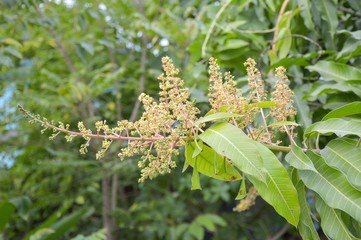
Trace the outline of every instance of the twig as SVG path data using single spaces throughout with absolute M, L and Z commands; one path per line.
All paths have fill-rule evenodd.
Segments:
M 276 49 L 276 43 L 278 36 L 279 31 L 279 27 L 280 21 L 283 15 L 288 3 L 289 3 L 289 0 L 285 0 L 282 5 L 278 16 L 277 19 L 277 20 L 274 33 L 272 44 L 272 50 L 275 51 Z
M 218 19 L 224 11 L 226 8 L 231 2 L 231 0 L 227 0 L 217 13 L 210 26 L 210 28 L 209 28 L 204 41 L 202 45 L 202 56 L 205 57 L 206 53 L 206 47 L 208 43 L 211 33 L 212 33 Z
M 287 223 L 288 224 L 286 224 L 272 237 L 267 240 L 276 240 L 283 236 L 291 226 L 291 225 Z

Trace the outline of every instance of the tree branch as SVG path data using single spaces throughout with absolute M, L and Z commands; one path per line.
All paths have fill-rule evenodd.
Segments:
M 272 44 L 272 50 L 275 51 L 276 51 L 276 43 L 278 36 L 279 31 L 279 27 L 280 21 L 289 2 L 289 0 L 285 0 L 282 5 L 278 16 L 277 19 L 277 20 L 274 33 Z

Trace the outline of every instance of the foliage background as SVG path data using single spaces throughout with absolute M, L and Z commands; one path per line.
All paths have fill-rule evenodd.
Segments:
M 0 60 L 1 122 L 0 201 L 11 201 L 16 208 L 7 225 L 0 228 L 3 232 L 0 239 L 38 239 L 47 235 L 49 239 L 83 239 L 88 236 L 104 238 L 103 227 L 115 230 L 110 239 L 204 239 L 275 239 L 282 233 L 284 239 L 300 239 L 295 229 L 291 227 L 268 205 L 260 199 L 250 211 L 239 214 L 232 211 L 239 184 L 201 178 L 203 191 L 190 191 L 190 171 L 182 175 L 179 167 L 172 173 L 142 184 L 138 184 L 139 172 L 135 158 L 120 162 L 116 154 L 121 145 L 114 145 L 104 160 L 95 161 L 96 143 L 86 156 L 80 156 L 76 150 L 81 141 L 68 145 L 62 137 L 52 141 L 40 134 L 37 126 L 29 125 L 16 110 L 17 103 L 49 119 L 60 120 L 74 126 L 82 119 L 89 127 L 97 120 L 106 119 L 110 125 L 121 119 L 136 119 L 142 110 L 136 98 L 142 91 L 154 96 L 158 90 L 156 78 L 161 72 L 160 58 L 169 55 L 180 70 L 187 86 L 192 90 L 192 95 L 203 112 L 207 112 L 207 61 L 210 56 L 217 58 L 224 69 L 233 72 L 240 87 L 247 93 L 244 62 L 249 57 L 256 59 L 265 77 L 272 83 L 272 68 L 282 65 L 288 68 L 291 85 L 295 92 L 295 104 L 298 110 L 297 120 L 304 128 L 322 118 L 328 111 L 347 103 L 360 100 L 360 88 L 357 81 L 350 82 L 336 76 L 339 70 L 344 74 L 361 66 L 361 3 L 353 0 L 330 0 L 310 1 L 306 0 L 276 1 L 271 0 L 195 1 L 88 1 L 84 0 L 64 1 L 15 1 L 5 0 L 1 3 L 0 22 Z M 181 156 L 178 160 L 180 166 L 184 160 Z

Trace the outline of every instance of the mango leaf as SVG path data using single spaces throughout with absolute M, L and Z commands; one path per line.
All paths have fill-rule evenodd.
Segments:
M 80 42 L 80 46 L 87 52 L 91 55 L 95 54 L 94 53 L 94 47 L 92 43 L 86 42 Z
M 324 80 L 333 80 L 339 82 L 347 81 L 352 80 L 360 80 L 361 78 L 361 72 L 358 68 L 352 67 L 348 65 L 340 63 L 337 63 L 329 61 L 319 61 L 314 65 L 306 67 L 308 70 L 317 72 L 322 76 Z
M 312 214 L 310 210 L 309 205 L 306 198 L 307 198 L 306 191 L 304 183 L 300 180 L 296 170 L 294 169 L 291 171 L 292 181 L 296 188 L 298 194 L 298 198 L 300 205 L 300 220 L 297 227 L 299 232 L 302 237 L 302 239 L 311 239 L 315 240 L 320 239 L 316 230 L 313 222 L 311 216 Z
M 242 116 L 243 115 L 238 114 L 234 114 L 225 112 L 220 112 L 212 114 L 201 118 L 194 123 L 198 125 L 200 125 L 199 124 L 208 122 L 220 120 L 225 119 L 234 118 L 232 117 L 238 118 Z
M 228 123 L 222 122 L 213 125 L 198 137 L 206 143 L 219 154 L 224 156 L 231 160 L 236 167 L 243 172 L 255 177 L 261 181 L 265 181 L 265 177 L 263 165 L 262 160 L 252 140 L 240 129 Z
M 192 156 L 192 158 L 194 158 L 198 155 L 200 154 L 200 153 L 203 149 L 203 142 L 201 141 L 198 142 L 197 139 L 194 139 L 194 141 L 196 148 L 193 153 Z
M 241 39 L 229 39 L 227 40 L 226 40 L 225 44 L 221 46 L 218 50 L 219 52 L 228 50 L 233 49 L 231 50 L 241 48 L 249 45 L 249 42 L 246 41 Z
M 321 155 L 325 161 L 328 165 L 337 169 L 343 173 L 346 177 L 350 183 L 360 190 L 361 190 L 361 148 L 355 145 L 356 143 L 353 144 L 348 141 L 344 139 L 340 138 L 341 139 L 335 139 L 329 142 L 325 148 L 321 150 Z
M 15 205 L 9 202 L 5 201 L 1 203 L 0 204 L 0 233 L 1 233 L 9 221 L 12 215 L 15 211 L 16 209 Z
M 321 219 L 321 223 L 322 229 L 327 236 L 331 239 L 354 240 L 359 239 L 352 235 L 352 234 L 342 220 L 341 215 L 341 211 L 330 207 L 323 201 L 321 197 L 318 196 L 316 199 L 316 207 L 317 211 L 320 215 Z
M 203 144 L 203 151 L 194 158 L 192 156 L 196 149 L 196 145 L 193 141 L 186 146 L 185 153 L 186 160 L 192 167 L 197 169 L 201 173 L 209 177 L 221 180 L 228 181 L 239 180 L 243 178 L 238 171 L 222 156 L 209 147 Z
M 329 0 L 320 0 L 315 2 L 316 7 L 320 13 L 322 18 L 328 25 L 328 31 L 330 32 L 332 39 L 336 31 L 338 24 L 337 8 L 336 7 L 333 1 Z
M 308 0 L 297 0 L 298 5 L 301 9 L 300 15 L 301 15 L 304 20 L 304 23 L 307 28 L 312 31 L 314 31 L 314 24 L 312 19 L 311 10 L 310 12 L 311 6 L 311 2 Z
M 294 100 L 295 106 L 297 109 L 297 118 L 301 125 L 305 128 L 309 127 L 312 123 L 310 116 L 310 111 L 306 101 L 302 99 L 302 96 L 304 96 L 304 94 L 300 89 L 296 89 L 295 92 Z
M 65 216 L 57 222 L 52 225 L 51 228 L 54 232 L 50 234 L 43 238 L 41 239 L 44 240 L 54 240 L 58 239 L 66 233 L 70 228 L 79 223 L 79 222 L 83 216 L 84 216 L 91 211 L 91 208 L 82 208 L 70 214 Z
M 329 207 L 340 209 L 347 213 L 358 221 L 361 221 L 361 192 L 357 191 L 347 180 L 345 176 L 337 170 L 330 167 L 325 163 L 321 156 L 317 155 L 310 151 L 306 154 L 300 151 L 296 151 L 292 150 L 292 155 L 288 154 L 285 159 L 289 164 L 298 169 L 298 174 L 307 187 L 319 194 Z M 298 158 L 296 159 L 292 158 L 295 154 Z M 298 160 L 303 161 L 297 165 Z
M 304 135 L 305 137 L 310 138 L 317 136 L 318 133 L 326 135 L 331 135 L 334 133 L 339 136 L 352 135 L 356 135 L 360 137 L 361 137 L 361 120 L 351 119 L 353 120 L 345 120 L 336 118 L 332 118 L 325 121 L 318 122 L 313 124 L 308 128 L 305 130 Z
M 247 194 L 246 190 L 245 179 L 242 179 L 241 183 L 240 188 L 236 197 L 235 200 L 240 200 L 244 198 L 244 196 L 245 198 Z
M 204 239 L 204 230 L 200 224 L 198 222 L 194 221 L 193 223 L 192 221 L 192 225 L 191 223 L 188 229 L 188 232 L 192 235 L 198 240 L 200 240 Z
M 249 104 L 246 108 L 247 110 L 250 109 L 257 107 L 260 108 L 266 108 L 275 107 L 276 105 L 276 103 L 272 101 L 262 101 L 264 102 L 260 102 Z
M 338 118 L 353 115 L 357 114 L 361 114 L 361 102 L 354 102 L 352 103 L 351 103 L 336 109 L 330 112 L 322 118 L 322 121 L 324 121 L 331 118 Z
M 275 122 L 271 124 L 268 125 L 268 127 L 282 126 L 286 125 L 291 126 L 298 126 L 300 125 L 293 121 L 281 121 L 279 122 Z
M 300 207 L 298 199 L 298 195 L 296 190 L 286 170 L 272 151 L 259 142 L 254 142 L 264 162 L 264 166 L 266 175 L 266 183 L 260 181 L 252 176 L 248 176 L 248 178 L 254 185 L 262 198 L 274 207 L 276 211 L 288 221 L 291 225 L 297 226 L 299 221 L 300 213 Z
M 213 214 L 201 214 L 203 215 L 199 215 L 195 220 L 197 223 L 207 229 L 208 231 L 213 232 L 216 230 L 216 225 L 224 226 L 228 225 L 227 224 L 222 218 L 217 215 Z
M 201 186 L 200 183 L 199 174 L 197 170 L 197 167 L 195 167 L 194 166 L 193 171 L 191 179 L 191 190 L 201 190 Z M 195 166 L 197 166 L 196 164 Z

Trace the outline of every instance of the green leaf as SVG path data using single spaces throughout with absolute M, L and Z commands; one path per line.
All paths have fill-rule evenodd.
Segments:
M 304 94 L 300 89 L 296 89 L 295 91 L 294 102 L 297 109 L 297 118 L 301 125 L 305 128 L 309 127 L 312 123 L 310 116 L 310 110 L 308 106 L 306 101 L 302 99 L 302 97 Z
M 311 213 L 307 199 L 306 191 L 304 183 L 299 179 L 297 172 L 294 168 L 291 173 L 292 177 L 292 181 L 296 188 L 298 194 L 298 198 L 300 205 L 300 220 L 297 227 L 299 232 L 302 237 L 302 239 L 310 239 L 315 240 L 320 239 L 318 235 L 311 217 L 312 213 Z
M 18 58 L 21 59 L 24 57 L 22 55 L 16 48 L 12 47 L 7 47 L 6 46 L 5 51 Z
M 197 167 L 194 167 L 193 170 L 191 181 L 191 190 L 201 190 L 200 180 L 198 170 L 197 172 Z
M 291 225 L 297 226 L 299 221 L 300 213 L 300 208 L 298 200 L 298 195 L 296 190 L 286 170 L 272 151 L 259 142 L 254 142 L 264 162 L 264 166 L 266 175 L 266 183 L 260 181 L 252 176 L 248 176 L 249 179 L 254 185 L 262 198 L 274 207 L 276 211 L 288 221 Z
M 246 106 L 246 110 L 258 107 L 259 108 L 268 108 L 277 106 L 275 102 L 271 101 L 262 101 L 264 102 L 260 102 L 249 104 L 250 105 Z
M 20 197 L 12 198 L 9 202 L 13 203 L 16 206 L 17 212 L 23 219 L 27 220 L 28 218 L 29 212 L 32 204 L 30 198 L 26 196 L 22 196 Z
M 351 103 L 336 109 L 330 112 L 322 118 L 322 121 L 324 121 L 331 118 L 339 118 L 343 117 L 357 114 L 361 114 L 361 102 L 354 102 L 352 103 Z
M 312 31 L 314 31 L 314 24 L 312 18 L 311 11 L 311 5 L 310 0 L 297 0 L 298 4 L 298 5 L 301 9 L 301 10 L 300 14 L 304 20 L 304 23 L 307 28 Z
M 194 139 L 194 142 L 196 147 L 192 155 L 192 158 L 194 158 L 198 155 L 200 154 L 203 149 L 203 143 L 202 141 L 198 141 L 200 142 L 198 143 L 197 139 Z
M 361 80 L 361 72 L 358 68 L 352 67 L 348 65 L 340 63 L 337 63 L 329 61 L 320 61 L 316 64 L 311 66 L 305 67 L 311 71 L 315 71 L 319 73 L 323 78 L 325 80 L 333 80 L 339 82 L 347 81 L 352 80 Z
M 332 38 L 336 31 L 338 24 L 338 23 L 337 9 L 333 1 L 329 0 L 320 0 L 315 2 L 316 7 L 321 14 L 322 19 L 328 24 L 328 30 L 330 33 Z
M 87 52 L 91 55 L 95 54 L 94 53 L 94 47 L 92 43 L 86 42 L 80 42 L 81 47 Z
M 286 159 L 293 167 L 298 168 L 298 173 L 300 177 L 307 187 L 318 193 L 327 204 L 333 208 L 336 208 L 344 211 L 354 218 L 358 221 L 361 221 L 361 192 L 357 191 L 347 180 L 345 176 L 337 170 L 330 167 L 325 163 L 321 156 L 317 155 L 312 152 L 308 152 L 308 156 L 302 152 L 293 152 L 293 154 L 297 154 L 298 158 L 290 162 L 291 156 L 286 157 Z M 307 158 L 306 162 L 313 162 L 314 169 L 312 170 L 297 167 L 300 166 L 305 166 L 304 159 Z M 299 159 L 303 161 L 299 164 L 295 164 Z M 313 167 L 307 164 L 311 169 Z
M 241 117 L 243 115 L 229 113 L 225 112 L 219 112 L 217 113 L 212 114 L 201 118 L 194 123 L 198 125 L 200 125 L 199 124 L 208 122 L 222 120 L 222 119 L 237 118 Z
M 286 125 L 291 126 L 298 126 L 300 125 L 293 121 L 281 121 L 279 122 L 275 122 L 267 126 L 269 127 L 282 126 Z
M 201 173 L 209 177 L 221 180 L 229 181 L 238 180 L 242 179 L 242 177 L 238 171 L 230 164 L 228 160 L 225 160 L 223 156 L 219 155 L 219 154 L 209 147 L 203 144 L 203 151 L 194 158 L 192 156 L 196 150 L 196 146 L 194 142 L 190 142 L 186 147 L 185 154 L 186 160 L 192 167 L 197 169 Z
M 292 151 L 287 154 L 285 158 L 285 159 L 289 164 L 297 169 L 302 170 L 307 170 L 316 171 L 315 167 L 314 167 L 313 163 L 309 157 L 305 154 L 301 148 L 297 146 L 293 146 Z
M 199 136 L 199 137 L 219 154 L 224 156 L 231 160 L 235 166 L 243 172 L 248 174 L 262 181 L 265 181 L 265 175 L 263 171 L 263 164 L 259 154 L 252 140 L 250 140 L 244 132 L 240 129 L 228 123 L 223 122 L 217 123 L 212 126 Z
M 191 234 L 198 240 L 203 240 L 204 236 L 204 230 L 201 225 L 197 222 L 193 221 L 191 225 L 190 225 L 188 230 L 190 234 Z
M 345 224 L 342 220 L 341 215 L 341 211 L 330 207 L 323 201 L 321 197 L 318 196 L 316 199 L 316 207 L 317 211 L 320 215 L 321 219 L 321 223 L 322 229 L 325 233 L 330 239 L 338 239 L 347 240 L 349 239 L 351 240 L 360 239 L 353 236 Z
M 321 150 L 321 155 L 325 160 L 328 165 L 337 169 L 343 173 L 351 184 L 361 190 L 361 148 L 353 144 L 346 140 L 341 138 L 342 139 L 335 139 L 329 142 L 325 148 Z
M 80 219 L 90 211 L 90 208 L 82 208 L 70 214 L 65 216 L 57 222 L 51 226 L 51 229 L 55 231 L 44 238 L 41 239 L 43 240 L 54 240 L 58 239 L 64 235 L 70 228 L 79 223 Z
M 247 194 L 246 190 L 245 179 L 242 179 L 241 183 L 240 188 L 236 197 L 235 200 L 240 200 L 244 198 L 244 196 L 245 198 Z
M 249 45 L 249 42 L 245 41 L 241 39 L 230 39 L 226 40 L 225 44 L 221 46 L 218 50 L 219 52 L 229 50 L 238 49 Z
M 5 202 L 0 203 L 0 233 L 2 232 L 7 224 L 11 218 L 12 214 L 14 213 L 16 209 L 15 205 L 9 202 L 5 201 Z
M 333 118 L 325 121 L 318 122 L 313 124 L 308 128 L 304 131 L 304 136 L 308 138 L 316 137 L 318 133 L 326 135 L 331 135 L 334 133 L 339 136 L 352 135 L 356 135 L 360 137 L 361 137 L 361 121 L 359 120 L 351 119 L 353 120 L 346 120 Z

